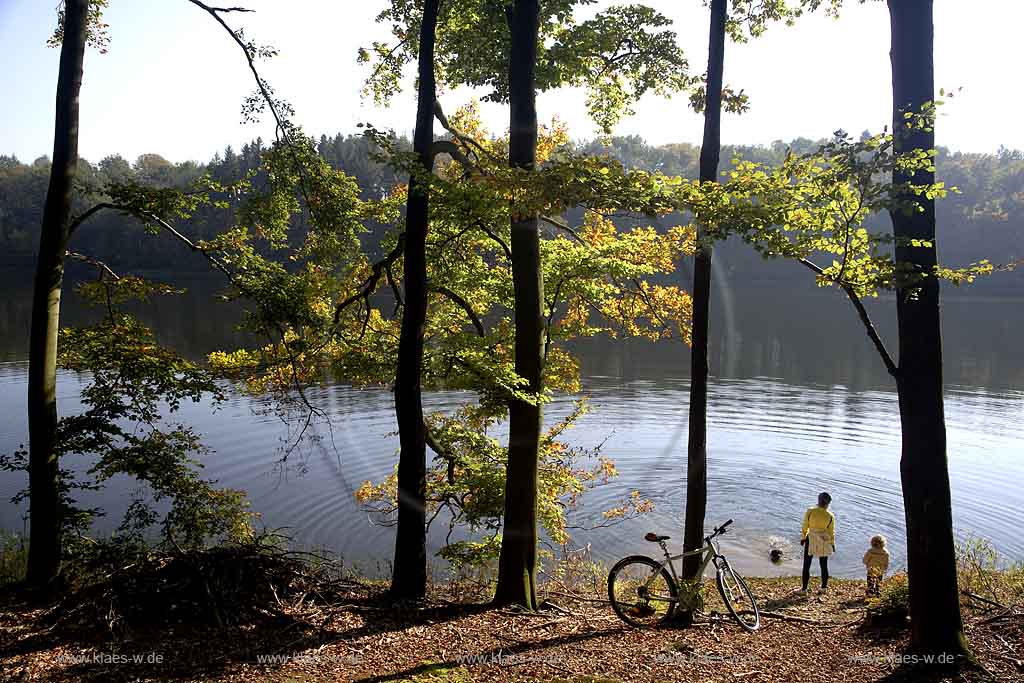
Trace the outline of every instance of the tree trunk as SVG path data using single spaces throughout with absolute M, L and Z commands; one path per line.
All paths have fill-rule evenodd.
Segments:
M 941 340 L 938 279 L 931 274 L 936 264 L 934 200 L 915 197 L 923 211 L 907 215 L 900 211 L 892 211 L 896 261 L 911 264 L 917 273 L 928 274 L 918 287 L 897 289 L 899 345 L 898 393 L 902 431 L 901 476 L 906 518 L 910 608 L 912 624 L 911 648 L 920 651 L 971 656 L 963 631 L 959 603 L 944 420 Z M 893 94 L 893 128 L 897 152 L 934 148 L 934 130 L 907 129 L 904 112 L 921 112 L 926 104 L 933 101 L 934 85 L 932 0 L 889 0 Z M 935 173 L 921 171 L 912 176 L 895 171 L 894 182 L 933 183 Z M 909 239 L 929 240 L 931 247 L 910 247 Z
M 709 364 L 708 351 L 710 295 L 712 268 L 712 247 L 710 241 L 700 247 L 696 253 L 694 271 L 691 364 L 691 377 L 688 430 L 688 450 L 684 545 L 685 550 L 695 550 L 703 545 L 707 492 L 707 399 Z M 700 156 L 700 181 L 705 182 L 717 182 L 720 148 L 721 96 L 724 62 L 725 26 L 727 15 L 726 0 L 713 0 L 711 4 L 710 35 L 703 137 Z M 700 562 L 699 556 L 683 558 L 683 580 L 696 580 Z M 693 616 L 685 611 L 679 614 L 684 622 Z
M 29 422 L 30 543 L 27 572 L 29 583 L 40 586 L 46 585 L 58 575 L 62 551 L 58 456 L 56 450 L 57 411 L 56 406 L 56 356 L 64 257 L 69 236 L 74 179 L 78 163 L 79 97 L 83 74 L 88 0 L 66 0 L 65 5 L 65 21 L 56 97 L 54 142 L 51 171 L 42 224 L 33 294 L 27 405 Z
M 495 604 L 516 604 L 531 610 L 536 608 L 537 486 L 542 417 L 542 406 L 512 399 L 509 406 L 510 426 L 504 506 L 503 536 L 499 560 Z M 542 389 L 543 355 L 543 278 L 540 259 L 540 238 L 537 216 L 513 216 L 511 220 L 511 246 L 514 293 L 515 343 L 515 369 L 517 374 L 528 381 L 528 391 L 539 394 Z M 529 169 L 535 168 L 538 128 L 535 101 L 535 74 L 538 46 L 539 20 L 539 0 L 517 0 L 509 11 L 511 41 L 509 71 L 510 131 L 509 153 L 511 166 Z
M 397 524 L 393 572 L 390 596 L 395 599 L 421 599 L 426 593 L 425 495 L 426 452 L 421 387 L 424 327 L 427 309 L 426 239 L 429 221 L 428 183 L 414 174 L 410 178 L 406 217 L 404 275 L 404 299 L 395 388 L 395 402 L 400 441 Z M 434 49 L 439 0 L 426 0 L 421 28 L 418 61 L 418 95 L 414 150 L 425 174 L 432 173 L 433 116 L 435 100 Z

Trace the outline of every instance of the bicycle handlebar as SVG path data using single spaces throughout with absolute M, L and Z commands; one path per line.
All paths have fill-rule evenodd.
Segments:
M 708 541 L 720 535 L 726 533 L 726 528 L 733 523 L 734 519 L 730 519 L 720 526 L 715 528 L 712 534 L 704 539 Z

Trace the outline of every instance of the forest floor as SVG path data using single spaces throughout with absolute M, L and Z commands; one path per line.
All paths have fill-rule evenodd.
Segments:
M 749 579 L 762 609 L 773 613 L 756 633 L 747 633 L 732 621 L 711 618 L 689 628 L 667 627 L 643 630 L 626 626 L 602 601 L 597 580 L 586 594 L 570 593 L 557 583 L 547 586 L 548 610 L 530 616 L 466 602 L 464 589 L 436 588 L 427 602 L 403 609 L 384 604 L 381 584 L 351 581 L 347 594 L 317 605 L 304 596 L 271 617 L 232 627 L 183 625 L 163 616 L 149 626 L 111 640 L 102 622 L 69 636 L 47 628 L 43 608 L 31 607 L 20 594 L 10 590 L 0 592 L 0 681 L 45 683 L 157 681 L 312 683 L 322 681 L 461 683 L 472 681 L 560 681 L 564 683 L 607 683 L 678 680 L 757 683 L 782 681 L 859 683 L 869 681 L 1024 681 L 1024 612 L 972 603 L 963 607 L 967 636 L 983 667 L 990 673 L 954 671 L 907 661 L 904 657 L 908 634 L 905 628 L 865 628 L 864 581 L 834 580 L 827 595 L 795 595 L 798 578 Z

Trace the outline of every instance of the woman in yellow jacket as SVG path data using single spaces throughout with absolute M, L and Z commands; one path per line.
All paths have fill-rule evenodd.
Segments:
M 810 576 L 811 557 L 818 557 L 821 571 L 821 593 L 826 593 L 829 576 L 828 569 L 828 559 L 835 551 L 835 519 L 833 513 L 828 510 L 832 497 L 827 493 L 823 492 L 818 495 L 818 505 L 807 510 L 803 518 L 801 543 L 804 547 L 802 581 L 801 593 L 807 593 Z

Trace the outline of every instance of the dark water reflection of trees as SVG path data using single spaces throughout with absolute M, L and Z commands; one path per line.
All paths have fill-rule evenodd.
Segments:
M 892 387 L 891 382 L 847 300 L 838 291 L 778 284 L 752 285 L 737 279 L 735 273 L 716 279 L 712 326 L 712 375 L 739 379 L 769 376 L 796 385 L 841 385 L 854 390 Z M 1024 389 L 1024 297 L 988 297 L 966 288 L 944 292 L 943 315 L 946 384 L 998 389 Z M 224 284 L 218 277 L 156 273 L 149 275 L 185 288 L 183 296 L 157 298 L 152 305 L 136 306 L 138 315 L 154 328 L 161 341 L 197 359 L 214 349 L 232 348 L 246 341 L 237 328 L 243 306 L 218 300 Z M 689 351 L 678 343 L 653 344 L 635 340 L 611 340 L 600 338 L 577 343 L 583 374 L 636 378 L 687 377 Z M 0 276 L 0 362 L 25 359 L 30 313 L 31 272 L 10 270 Z M 878 299 L 868 305 L 884 338 L 895 351 L 895 307 L 892 300 Z M 62 325 L 84 324 L 101 313 L 88 308 L 71 292 L 66 293 L 62 313 Z M 72 265 L 69 280 L 84 276 L 82 270 Z

